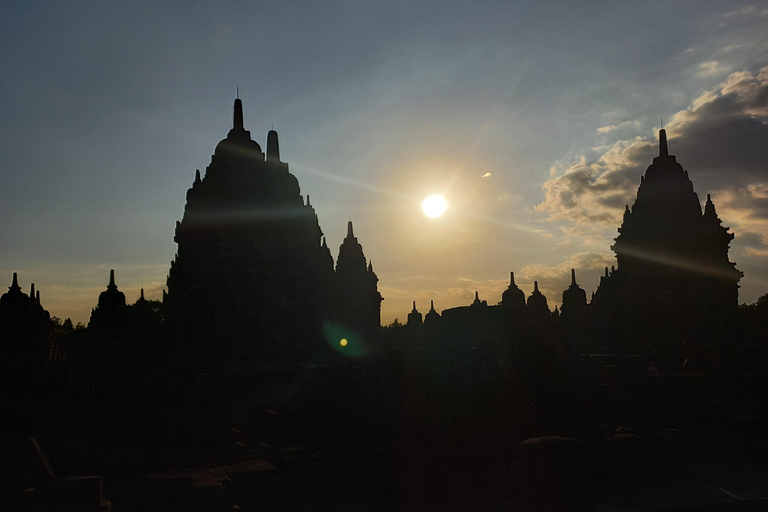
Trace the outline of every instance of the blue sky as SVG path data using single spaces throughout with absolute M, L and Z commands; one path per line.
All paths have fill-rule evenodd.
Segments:
M 701 199 L 711 192 L 719 214 L 736 235 L 730 255 L 744 273 L 739 302 L 751 302 L 768 291 L 768 35 L 768 6 L 758 1 L 592 2 L 197 2 L 10 2 L 0 6 L 0 278 L 18 270 L 23 288 L 34 282 L 51 314 L 85 322 L 114 267 L 118 285 L 132 303 L 143 285 L 149 298 L 159 298 L 175 248 L 173 233 L 196 169 L 205 170 L 216 144 L 229 130 L 236 86 L 244 103 L 246 128 L 262 146 L 272 125 L 280 133 L 281 154 L 316 209 L 335 257 L 349 220 L 380 278 L 383 322 L 405 317 L 414 298 L 423 310 L 431 299 L 440 310 L 470 302 L 476 289 L 490 304 L 498 301 L 512 270 L 527 295 L 535 278 L 552 304 L 557 304 L 575 266 L 579 283 L 590 293 L 613 256 L 609 248 L 625 203 L 632 204 L 639 178 L 651 161 L 660 117 L 665 117 L 672 152 L 687 170 Z M 443 217 L 428 220 L 418 209 L 422 199 L 432 193 L 444 193 L 451 206 Z

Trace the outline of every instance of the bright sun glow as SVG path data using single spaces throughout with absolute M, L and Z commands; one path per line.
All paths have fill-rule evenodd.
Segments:
M 345 347 L 348 343 L 347 339 L 346 338 L 342 338 L 339 343 L 341 345 L 339 346 Z
M 447 208 L 447 202 L 442 195 L 431 195 L 422 201 L 422 209 L 425 214 L 426 215 L 431 218 L 437 218 L 445 212 Z

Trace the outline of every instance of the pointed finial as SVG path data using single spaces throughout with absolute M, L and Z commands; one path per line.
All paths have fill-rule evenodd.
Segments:
M 237 98 L 234 103 L 233 131 L 244 131 L 243 110 L 242 101 L 238 98 Z
M 514 277 L 514 273 L 512 270 L 510 273 L 510 285 L 508 286 L 512 287 L 516 286 Z
M 267 145 L 267 160 L 275 162 L 280 162 L 280 156 L 279 147 L 278 136 L 277 132 L 273 129 L 268 132 Z
M 538 283 L 537 281 L 534 281 L 534 293 L 539 292 Z
M 140 300 L 145 300 L 144 293 L 144 291 L 143 286 L 140 290 Z
M 432 300 L 430 301 L 431 305 L 430 308 L 430 312 L 434 312 L 435 311 L 434 306 L 434 300 Z
M 609 277 L 609 271 L 607 265 L 605 268 L 605 275 L 603 276 L 608 277 Z
M 665 157 L 669 156 L 666 132 L 662 127 L 659 132 L 659 156 Z
M 111 269 L 110 272 L 110 279 L 109 283 L 108 288 L 116 288 L 114 273 L 114 269 Z
M 348 230 L 347 237 L 349 238 L 353 238 L 354 236 L 353 229 L 353 225 L 351 220 L 349 220 L 348 223 Z
M 368 270 L 369 272 L 373 272 L 373 270 L 372 261 L 369 261 Z
M 12 284 L 10 288 L 9 286 L 9 290 L 16 289 L 20 289 L 20 286 L 19 288 L 17 278 L 17 274 L 15 271 L 13 274 Z
M 475 302 L 479 302 L 479 298 L 478 291 L 475 291 Z
M 324 235 L 322 238 L 322 246 L 323 248 L 327 248 L 327 245 L 326 238 Z
M 571 276 L 572 280 L 571 284 L 572 286 L 576 286 L 575 271 L 575 269 L 571 269 Z
M 38 290 L 35 297 L 38 304 L 40 304 L 40 291 Z
M 707 193 L 707 200 L 705 205 L 704 214 L 706 216 L 710 216 L 715 217 L 717 216 L 714 204 L 711 199 L 711 195 Z
M 29 297 L 32 299 L 36 298 L 35 297 L 35 288 L 34 283 L 31 283 L 30 293 Z
M 307 194 L 307 206 L 311 206 L 311 203 L 309 194 Z
M 195 178 L 195 183 L 200 183 L 201 181 L 200 169 L 196 169 Z
M 413 312 L 417 311 L 416 308 L 416 304 L 414 299 L 413 304 Z

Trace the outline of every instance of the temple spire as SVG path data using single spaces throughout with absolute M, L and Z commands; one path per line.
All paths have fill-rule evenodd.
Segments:
M 239 97 L 234 101 L 234 106 L 233 131 L 244 131 L 243 113 L 243 109 L 242 102 Z
M 572 286 L 576 286 L 575 271 L 575 269 L 571 269 L 571 277 L 572 281 L 571 284 Z
M 278 135 L 276 131 L 273 129 L 268 132 L 267 143 L 267 160 L 269 161 L 280 162 L 280 155 L 279 148 Z
M 514 271 L 510 272 L 510 285 L 508 286 L 512 287 L 516 286 L 515 280 L 514 277 Z
M 115 283 L 114 270 L 115 269 L 111 269 L 110 272 L 110 280 L 109 282 L 108 289 L 115 289 L 117 288 Z
M 20 290 L 20 288 L 18 284 L 17 275 L 17 274 L 15 271 L 13 274 L 12 284 L 10 288 L 9 286 L 9 290 Z
M 347 237 L 349 238 L 353 238 L 354 236 L 353 229 L 353 225 L 351 220 L 349 220 L 348 223 L 348 230 Z
M 430 312 L 435 312 L 434 305 L 434 300 L 432 300 L 430 301 L 431 305 L 430 308 Z
M 416 306 L 416 304 L 414 300 L 413 302 L 413 308 L 412 312 L 416 312 L 417 311 Z
M 707 200 L 705 204 L 704 215 L 707 216 L 717 217 L 714 204 L 711 199 L 711 194 L 707 194 Z
M 665 157 L 669 156 L 666 132 L 662 127 L 659 132 L 659 156 Z
M 538 283 L 537 281 L 534 281 L 534 293 L 539 292 Z

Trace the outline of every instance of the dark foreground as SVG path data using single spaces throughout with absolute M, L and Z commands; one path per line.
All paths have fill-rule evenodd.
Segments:
M 107 510 L 124 511 L 217 510 L 337 510 L 341 511 L 426 510 L 556 510 L 542 496 L 569 497 L 570 510 L 640 511 L 663 510 L 731 511 L 768 510 L 768 417 L 764 413 L 768 383 L 767 375 L 645 375 L 632 394 L 607 395 L 589 405 L 567 406 L 558 416 L 511 399 L 506 405 L 430 411 L 432 422 L 411 405 L 402 404 L 397 415 L 377 424 L 359 412 L 365 405 L 303 399 L 300 374 L 285 369 L 269 375 L 227 376 L 224 388 L 195 395 L 192 400 L 138 400 L 134 397 L 88 398 L 16 395 L 3 397 L 4 418 L 0 438 L 0 510 Z M 551 453 L 526 453 L 520 443 L 540 436 L 563 436 L 578 440 L 578 452 L 570 453 L 557 444 Z M 101 476 L 102 490 L 97 479 L 70 477 Z

